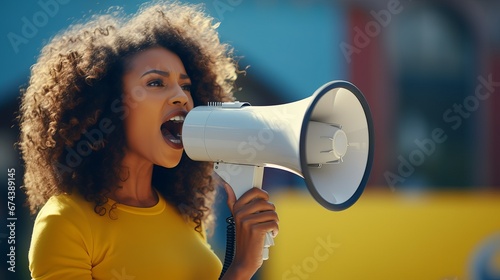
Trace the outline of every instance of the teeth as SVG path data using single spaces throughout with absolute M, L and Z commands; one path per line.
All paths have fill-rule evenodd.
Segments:
M 171 142 L 177 144 L 181 144 L 181 140 L 177 139 L 170 139 Z
M 169 121 L 174 121 L 179 122 L 184 121 L 185 117 L 180 115 L 176 115 L 178 116 L 175 116 L 169 119 Z

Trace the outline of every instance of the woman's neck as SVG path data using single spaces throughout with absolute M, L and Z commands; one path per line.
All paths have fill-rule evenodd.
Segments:
M 108 196 L 112 199 L 121 204 L 138 207 L 151 207 L 157 204 L 159 199 L 156 191 L 152 188 L 151 183 L 153 168 L 153 164 L 143 159 L 130 155 L 126 155 L 122 162 L 122 171 L 119 177 L 123 180 L 119 184 L 120 186 L 113 190 Z

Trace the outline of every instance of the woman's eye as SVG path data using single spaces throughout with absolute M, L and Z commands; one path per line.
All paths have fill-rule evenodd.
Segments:
M 163 82 L 160 80 L 153 80 L 149 82 L 148 81 L 147 86 L 154 87 L 160 87 L 164 86 Z
M 187 92 L 191 92 L 191 86 L 193 85 L 189 84 L 186 84 L 181 86 L 182 90 L 186 91 Z

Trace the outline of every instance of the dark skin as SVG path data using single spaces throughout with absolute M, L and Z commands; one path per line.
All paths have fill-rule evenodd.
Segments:
M 228 195 L 227 203 L 229 208 L 235 219 L 236 233 L 236 253 L 232 264 L 224 276 L 223 280 L 236 279 L 250 279 L 261 266 L 263 263 L 262 252 L 267 232 L 272 232 L 274 237 L 278 234 L 279 228 L 279 221 L 275 206 L 269 200 L 269 196 L 267 192 L 258 188 L 252 188 L 237 199 L 231 187 L 226 183 L 224 187 Z
M 122 164 L 127 173 L 121 187 L 110 194 L 110 198 L 125 205 L 140 207 L 150 207 L 158 203 L 158 197 L 151 184 L 152 173 L 154 164 L 169 168 L 176 166 L 180 161 L 183 149 L 182 145 L 177 144 L 162 135 L 160 127 L 165 120 L 188 112 L 194 107 L 190 89 L 191 82 L 182 62 L 177 55 L 163 48 L 156 47 L 144 51 L 133 57 L 130 61 L 128 70 L 124 76 L 124 93 L 128 114 L 125 120 L 127 147 Z M 223 278 L 227 280 L 250 279 L 262 265 L 262 250 L 267 232 L 278 233 L 278 217 L 273 204 L 269 202 L 269 195 L 263 190 L 256 188 L 251 189 L 237 199 L 231 187 L 226 184 L 225 189 L 228 195 L 227 204 L 235 219 L 236 231 L 236 251 L 234 260 Z

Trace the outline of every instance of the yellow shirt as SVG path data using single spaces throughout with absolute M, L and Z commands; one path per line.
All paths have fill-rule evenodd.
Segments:
M 36 217 L 29 254 L 30 270 L 33 279 L 81 280 L 97 279 L 118 280 L 195 279 L 218 279 L 223 265 L 210 248 L 205 237 L 194 230 L 194 222 L 186 221 L 180 213 L 161 196 L 158 204 L 149 208 L 132 207 L 118 204 L 112 214 L 113 220 L 108 215 L 100 216 L 94 212 L 94 203 L 85 201 L 79 194 L 61 195 L 51 197 Z

